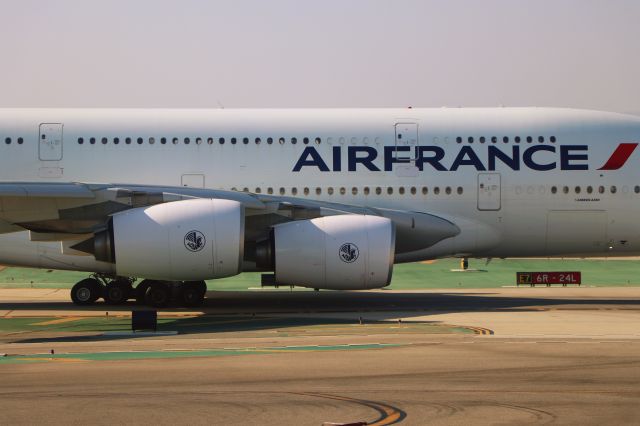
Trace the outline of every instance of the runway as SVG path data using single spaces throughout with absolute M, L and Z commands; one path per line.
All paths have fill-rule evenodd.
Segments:
M 162 328 L 179 330 L 175 336 L 106 337 L 106 329 L 124 327 L 130 307 L 109 310 L 109 319 L 105 319 L 105 305 L 79 310 L 66 302 L 66 293 L 43 290 L 0 290 L 0 352 L 10 354 L 0 360 L 0 408 L 6 423 L 106 423 L 317 425 L 327 422 L 416 425 L 429 424 L 637 424 L 640 413 L 640 289 L 610 288 L 524 288 L 463 291 L 448 290 L 423 292 L 384 291 L 359 293 L 309 292 L 213 293 L 200 313 L 174 309 L 161 313 Z

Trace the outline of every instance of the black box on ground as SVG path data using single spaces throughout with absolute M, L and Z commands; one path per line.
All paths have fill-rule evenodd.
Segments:
M 131 325 L 132 327 L 132 331 L 143 330 L 150 330 L 157 331 L 157 311 L 145 310 L 137 310 L 132 312 L 132 321 Z

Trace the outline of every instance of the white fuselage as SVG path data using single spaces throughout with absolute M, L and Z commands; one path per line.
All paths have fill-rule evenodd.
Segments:
M 640 254 L 640 226 L 636 218 L 640 212 L 640 177 L 637 168 L 639 153 L 627 148 L 640 140 L 640 118 L 619 114 L 565 109 L 525 108 L 444 109 L 320 109 L 254 110 L 0 109 L 0 181 L 109 183 L 190 186 L 243 191 L 340 203 L 429 213 L 443 217 L 460 226 L 461 234 L 398 261 L 410 261 L 447 256 L 494 257 L 554 256 L 616 256 Z M 8 255 L 16 237 L 0 237 L 0 262 L 23 263 Z M 626 144 L 627 152 L 611 157 L 621 144 Z

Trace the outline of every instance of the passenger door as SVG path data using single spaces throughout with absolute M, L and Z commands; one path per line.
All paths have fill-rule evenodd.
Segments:
M 42 123 L 39 127 L 39 159 L 42 161 L 57 161 L 62 160 L 63 154 L 63 123 Z
M 501 209 L 501 177 L 499 173 L 480 173 L 478 176 L 478 200 L 477 204 L 478 210 L 496 211 Z

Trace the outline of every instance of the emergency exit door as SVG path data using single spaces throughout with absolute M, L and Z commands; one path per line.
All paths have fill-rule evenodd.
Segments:
M 63 124 L 59 123 L 42 123 L 39 127 L 39 159 L 43 161 L 58 161 L 62 159 L 63 153 Z
M 501 177 L 499 173 L 482 173 L 478 175 L 478 210 L 500 210 L 501 206 Z

